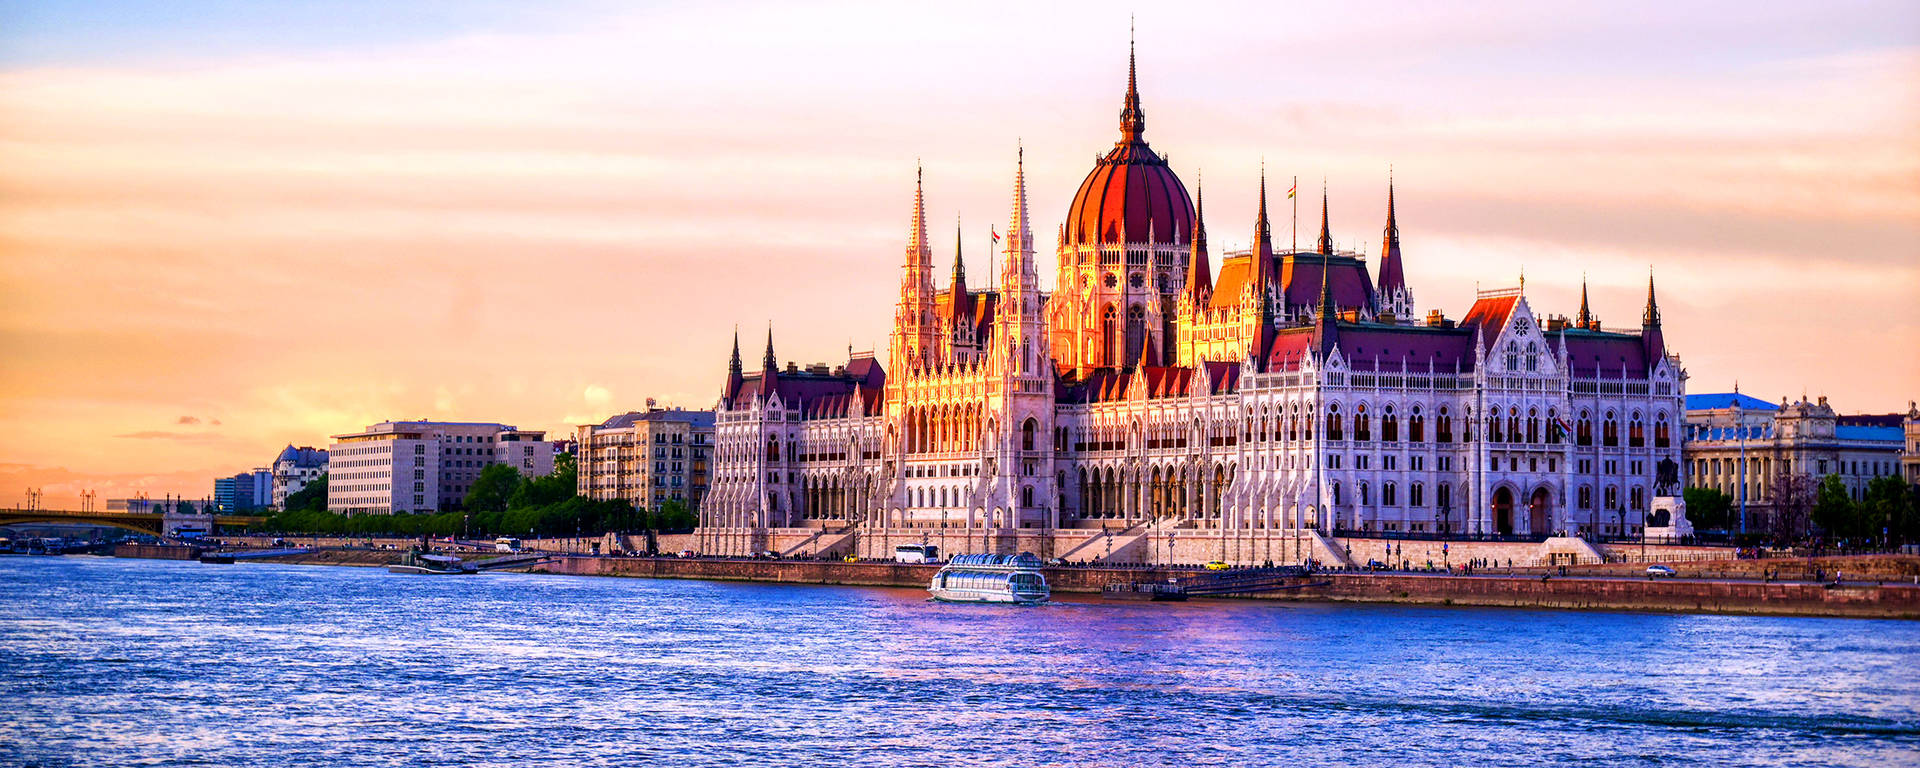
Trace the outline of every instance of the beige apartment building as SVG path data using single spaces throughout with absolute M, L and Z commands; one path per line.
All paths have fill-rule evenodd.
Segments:
M 482 470 L 493 463 L 512 466 L 529 478 L 553 473 L 554 451 L 544 432 L 495 423 L 412 421 L 389 421 L 370 426 L 361 432 L 334 436 L 328 491 L 328 510 L 335 513 L 370 514 L 440 512 L 459 508 Z
M 577 433 L 578 494 L 596 500 L 626 499 L 637 508 L 656 508 L 670 500 L 684 501 L 690 510 L 697 508 L 707 492 L 714 430 L 714 412 L 650 407 L 647 411 L 633 411 L 618 415 L 596 425 L 579 425 Z

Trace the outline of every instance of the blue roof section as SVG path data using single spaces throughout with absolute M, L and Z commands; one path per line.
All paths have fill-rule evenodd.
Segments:
M 1707 410 L 1733 408 L 1736 403 L 1743 409 L 1772 411 L 1780 409 L 1778 405 L 1748 395 L 1737 393 L 1710 393 L 1706 394 L 1690 394 L 1686 396 L 1686 410 Z
M 1875 441 L 1891 443 L 1897 448 L 1904 440 L 1904 433 L 1902 427 L 1873 426 L 1863 425 L 1837 425 L 1836 430 L 1836 438 L 1842 440 L 1867 441 Z

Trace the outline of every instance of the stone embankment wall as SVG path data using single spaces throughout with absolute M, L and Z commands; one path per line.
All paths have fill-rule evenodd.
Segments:
M 112 553 L 114 557 L 129 558 L 181 560 L 197 560 L 201 552 L 201 548 L 194 546 L 147 544 L 123 544 L 115 546 Z
M 1745 581 L 1698 581 L 1633 578 L 1507 578 L 1369 574 L 1333 575 L 1331 586 L 1314 594 L 1282 593 L 1276 597 L 1308 600 L 1550 608 L 1795 615 L 1873 618 L 1920 619 L 1920 586 L 1859 584 L 1831 587 L 1822 584 Z
M 1910 584 L 1851 584 L 1834 589 L 1820 584 L 1743 581 L 1699 581 L 1633 578 L 1567 578 L 1343 573 L 1324 575 L 1325 586 L 1247 596 L 1277 600 L 1759 614 L 1920 619 L 1920 588 Z M 585 558 L 569 558 L 535 567 L 538 572 L 581 575 L 602 575 L 923 588 L 938 566 L 879 562 Z M 1141 568 L 1048 568 L 1048 583 L 1059 593 L 1097 593 L 1107 583 L 1162 580 L 1169 577 L 1192 576 L 1194 572 Z

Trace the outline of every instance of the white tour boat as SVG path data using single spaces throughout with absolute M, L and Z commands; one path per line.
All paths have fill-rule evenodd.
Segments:
M 1011 556 L 988 554 L 967 554 L 954 556 L 932 579 L 929 590 L 934 599 L 945 602 L 996 603 L 1030 605 L 1048 601 L 1050 590 L 1041 571 L 1042 562 L 1029 552 Z

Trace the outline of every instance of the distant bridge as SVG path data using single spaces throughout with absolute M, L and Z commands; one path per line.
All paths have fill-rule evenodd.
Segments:
M 263 524 L 268 518 L 262 516 L 197 514 L 193 515 L 169 515 L 158 512 L 136 513 L 65 510 L 37 510 L 8 509 L 0 511 L 0 525 L 32 523 L 53 523 L 110 526 L 163 538 L 168 537 L 168 523 L 183 524 L 196 524 L 208 527 L 209 531 L 218 526 L 252 527 Z

